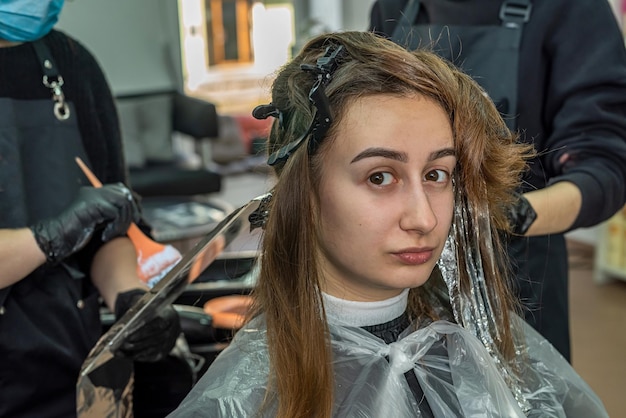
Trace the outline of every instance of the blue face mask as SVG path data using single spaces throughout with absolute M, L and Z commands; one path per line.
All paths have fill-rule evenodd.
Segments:
M 52 28 L 57 21 L 60 12 L 64 4 L 64 0 L 0 0 L 0 39 L 16 42 L 27 42 L 36 40 L 46 35 Z

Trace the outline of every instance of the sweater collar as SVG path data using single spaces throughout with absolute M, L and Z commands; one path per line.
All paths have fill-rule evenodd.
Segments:
M 335 297 L 322 292 L 325 311 L 329 323 L 341 324 L 359 327 L 376 325 L 388 322 L 397 318 L 405 312 L 407 306 L 409 289 L 405 289 L 398 295 L 388 299 L 380 301 L 371 302 L 351 301 Z

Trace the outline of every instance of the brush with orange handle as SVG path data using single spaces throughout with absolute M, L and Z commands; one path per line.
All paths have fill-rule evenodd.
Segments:
M 163 245 L 153 240 L 144 234 L 135 223 L 131 223 L 127 233 L 135 248 L 138 256 L 138 266 L 137 270 L 140 279 L 151 287 L 155 285 L 182 257 L 180 253 L 175 248 L 170 245 Z M 79 157 L 74 158 L 78 165 L 94 187 L 102 187 L 102 183 L 98 179 Z

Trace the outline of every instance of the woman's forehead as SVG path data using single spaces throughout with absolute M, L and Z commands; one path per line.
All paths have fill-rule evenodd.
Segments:
M 412 148 L 416 145 L 442 147 L 452 147 L 453 141 L 451 123 L 446 113 L 440 105 L 433 100 L 420 95 L 403 96 L 391 95 L 373 95 L 356 99 L 347 104 L 335 133 L 335 138 L 332 147 L 338 150 L 356 149 L 366 147 L 383 147 L 404 148 L 408 146 Z

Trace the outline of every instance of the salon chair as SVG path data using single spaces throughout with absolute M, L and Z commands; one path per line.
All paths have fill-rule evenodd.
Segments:
M 176 159 L 173 144 L 173 134 L 176 132 L 184 134 L 199 142 L 218 137 L 219 125 L 215 104 L 176 92 L 166 92 L 116 97 L 126 159 L 132 187 L 143 198 L 167 196 L 189 196 L 219 192 L 221 188 L 221 175 L 204 168 L 183 168 Z
M 217 139 L 219 132 L 219 120 L 215 104 L 176 92 L 153 92 L 134 95 L 118 96 L 116 100 L 122 135 L 123 144 L 131 187 L 141 198 L 144 216 L 153 229 L 153 237 L 160 242 L 181 242 L 204 235 L 218 221 L 233 208 L 217 199 L 212 199 L 211 195 L 221 190 L 222 180 L 221 175 L 206 168 L 207 161 L 202 161 L 194 167 L 190 167 L 181 162 L 174 148 L 174 136 L 180 134 L 191 139 L 202 149 L 202 142 Z

